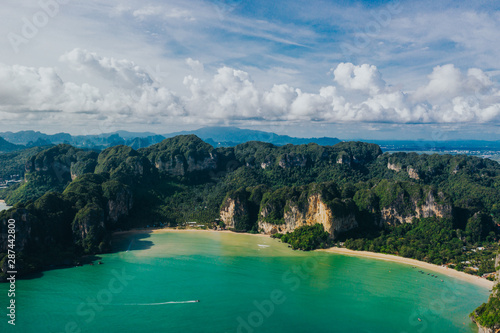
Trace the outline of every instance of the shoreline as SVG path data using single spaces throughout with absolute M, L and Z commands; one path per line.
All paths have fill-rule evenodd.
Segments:
M 386 254 L 364 251 L 356 251 L 343 248 L 333 247 L 331 248 L 314 250 L 320 252 L 326 252 L 336 254 L 354 256 L 372 259 L 389 261 L 407 265 L 411 265 L 417 267 L 426 269 L 446 276 L 455 278 L 490 290 L 494 287 L 494 282 L 483 278 L 441 266 L 413 259 Z M 184 232 L 203 232 L 222 233 L 239 234 L 263 237 L 270 237 L 269 235 L 263 234 L 239 233 L 227 230 L 222 230 L 218 231 L 209 229 L 184 229 L 170 228 L 154 228 L 134 229 L 123 231 L 115 232 L 112 236 L 131 234 L 150 233 Z
M 364 251 L 356 251 L 343 248 L 332 247 L 332 248 L 316 250 L 317 251 L 325 252 L 344 255 L 355 256 L 364 258 L 382 260 L 394 262 L 402 264 L 410 265 L 429 270 L 450 277 L 456 278 L 490 290 L 494 287 L 494 282 L 483 278 L 441 266 L 413 259 L 386 254 Z

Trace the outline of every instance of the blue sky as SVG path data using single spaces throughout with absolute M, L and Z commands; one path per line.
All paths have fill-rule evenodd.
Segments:
M 500 12 L 496 1 L 280 1 L 198 0 L 146 1 L 90 0 L 83 2 L 63 0 L 5 0 L 0 15 L 0 125 L 0 131 L 32 129 L 51 133 L 63 131 L 78 134 L 94 134 L 122 129 L 163 133 L 212 125 L 230 125 L 298 136 L 334 136 L 346 139 L 480 139 L 499 140 L 500 110 L 499 69 L 500 49 Z

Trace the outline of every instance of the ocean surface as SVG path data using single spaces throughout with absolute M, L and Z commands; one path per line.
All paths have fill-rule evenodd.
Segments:
M 0 284 L 1 315 L 0 332 L 218 332 L 381 332 L 478 332 L 468 318 L 469 313 L 488 298 L 488 290 L 465 282 L 443 276 L 437 278 L 419 273 L 420 268 L 384 261 L 326 253 L 293 251 L 284 244 L 270 238 L 239 234 L 188 231 L 151 234 L 134 234 L 122 235 L 113 240 L 117 253 L 101 255 L 102 266 L 98 264 L 48 271 L 33 279 L 16 281 L 16 327 L 8 326 L 6 313 L 8 284 Z

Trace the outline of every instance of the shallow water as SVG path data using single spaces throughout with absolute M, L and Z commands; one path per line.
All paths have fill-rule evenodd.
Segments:
M 436 278 L 418 273 L 418 268 L 391 262 L 325 253 L 292 251 L 286 245 L 269 238 L 240 234 L 199 232 L 167 232 L 169 233 L 124 235 L 116 239 L 114 245 L 119 252 L 102 256 L 103 265 L 86 266 L 43 272 L 43 277 L 17 281 L 15 331 L 7 323 L 6 310 L 3 311 L 0 332 L 271 332 L 476 332 L 475 327 L 467 317 L 470 312 L 487 299 L 489 290 L 445 276 Z M 0 291 L 3 310 L 7 306 L 7 284 L 1 284 Z

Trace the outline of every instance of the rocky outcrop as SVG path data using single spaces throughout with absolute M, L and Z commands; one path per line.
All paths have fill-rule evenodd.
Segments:
M 272 166 L 272 162 L 268 161 L 264 162 L 263 161 L 260 165 L 261 168 L 264 169 L 268 168 L 268 167 Z M 248 164 L 247 166 L 249 166 Z
M 13 211 L 10 217 L 15 221 L 15 233 L 16 237 L 15 242 L 15 252 L 22 252 L 31 239 L 32 227 L 34 218 L 30 216 L 28 211 L 25 209 L 19 209 Z M 0 221 L 0 253 L 7 253 L 8 247 L 8 229 L 9 219 L 5 218 Z
M 105 226 L 105 215 L 103 210 L 95 204 L 88 204 L 77 213 L 72 224 L 72 229 L 75 243 L 82 247 L 85 253 L 96 253 L 105 251 L 108 245 L 106 238 L 108 238 Z
M 406 172 L 411 179 L 420 180 L 421 178 L 417 169 L 411 166 L 406 166 Z M 393 163 L 389 160 L 387 164 L 387 168 L 396 172 L 401 172 L 399 171 L 403 170 L 403 166 L 399 163 L 395 162 Z
M 208 157 L 201 159 L 196 159 L 192 156 L 188 156 L 187 160 L 183 155 L 178 155 L 172 156 L 169 160 L 165 160 L 159 159 L 155 164 L 156 168 L 160 171 L 162 171 L 175 176 L 183 176 L 190 172 L 200 171 L 213 170 L 217 169 L 217 154 L 214 152 L 210 152 Z
M 284 169 L 290 168 L 293 167 L 305 167 L 307 164 L 307 157 L 301 154 L 284 154 L 281 158 L 279 162 L 279 166 Z
M 442 193 L 437 194 L 438 198 L 436 198 L 436 194 L 431 191 L 429 191 L 423 203 L 418 201 L 414 198 L 410 199 L 412 205 L 411 209 L 403 209 L 396 203 L 387 207 L 381 207 L 380 211 L 381 215 L 381 219 L 380 224 L 385 224 L 385 223 L 393 225 L 407 223 L 412 223 L 414 218 L 423 218 L 436 217 L 440 218 L 451 217 L 452 213 L 452 208 L 451 204 L 445 201 Z
M 107 206 L 107 218 L 110 223 L 111 221 L 112 229 L 121 218 L 129 215 L 129 213 L 133 206 L 133 195 L 131 190 L 127 188 L 122 188 L 111 198 L 108 199 Z
M 409 166 L 407 168 L 407 172 L 409 177 L 416 180 L 420 180 L 420 177 L 417 170 Z
M 349 155 L 345 153 L 340 153 L 337 158 L 336 162 L 337 164 L 341 164 L 350 166 L 351 164 L 351 159 Z
M 401 171 L 401 166 L 397 164 L 393 163 L 392 163 L 389 161 L 387 165 L 387 167 L 390 171 L 391 170 L 398 172 Z
M 223 204 L 220 213 L 220 217 L 228 229 L 234 229 L 242 223 L 246 223 L 249 213 L 248 206 L 245 200 L 237 196 L 233 197 L 228 197 Z
M 52 178 L 53 182 L 66 183 L 85 173 L 93 173 L 97 162 L 97 152 L 86 152 L 68 145 L 62 144 L 41 152 L 27 160 L 25 164 L 25 180 L 30 181 L 30 175 L 36 173 Z
M 307 205 L 304 209 L 300 209 L 298 204 L 293 202 L 288 202 L 283 218 L 284 223 L 278 224 L 266 222 L 266 218 L 270 213 L 267 207 L 262 209 L 260 219 L 258 223 L 259 230 L 265 234 L 284 233 L 291 232 L 301 226 L 307 225 L 322 224 L 325 229 L 333 239 L 341 232 L 345 232 L 359 226 L 354 216 L 354 212 L 350 212 L 346 215 L 338 212 L 334 212 L 323 200 L 320 194 L 314 194 L 309 196 Z

